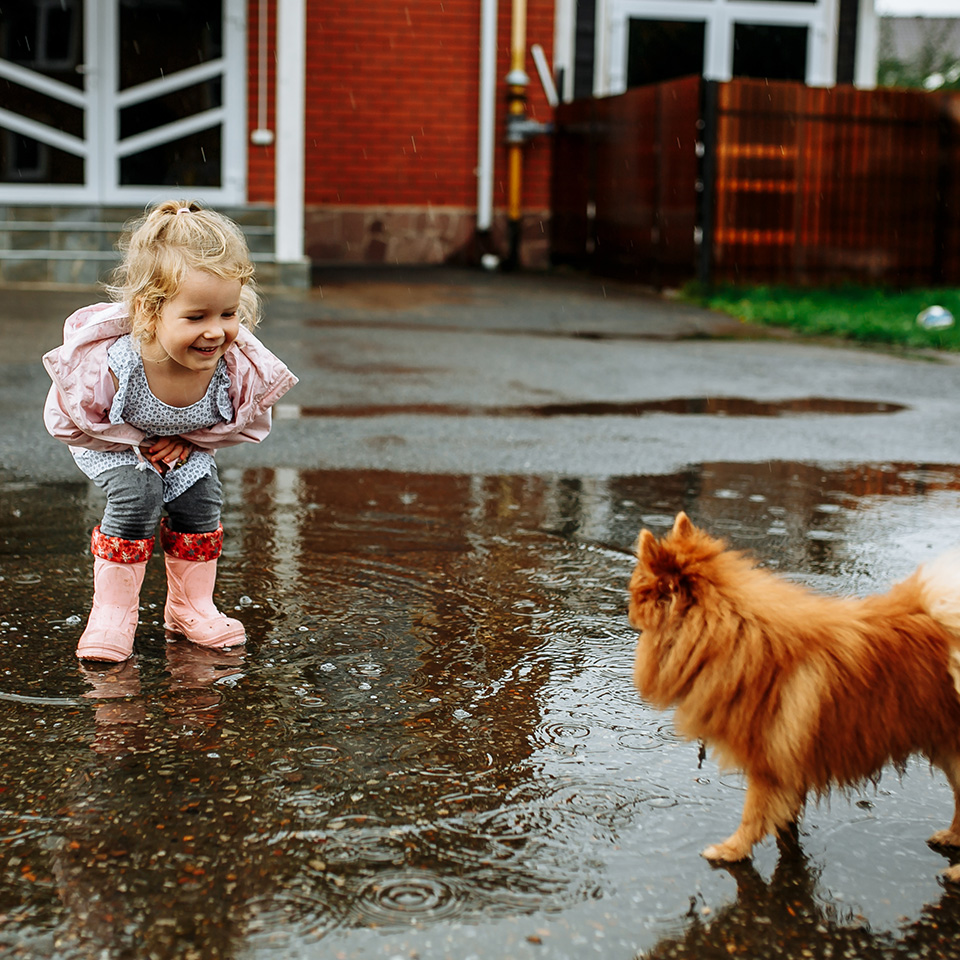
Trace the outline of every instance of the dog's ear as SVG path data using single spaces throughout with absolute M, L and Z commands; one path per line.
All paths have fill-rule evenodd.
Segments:
M 691 535 L 695 528 L 684 511 L 677 512 L 672 531 L 673 536 L 686 537 Z
M 636 554 L 639 561 L 649 568 L 654 558 L 657 554 L 657 541 L 653 534 L 647 529 L 642 529 L 639 535 L 636 547 Z

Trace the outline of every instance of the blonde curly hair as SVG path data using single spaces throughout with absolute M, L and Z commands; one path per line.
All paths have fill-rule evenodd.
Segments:
M 201 269 L 223 280 L 238 280 L 241 284 L 238 314 L 241 324 L 252 330 L 258 325 L 261 315 L 261 305 L 254 278 L 254 269 L 243 233 L 231 219 L 194 201 L 170 200 L 156 205 L 140 218 L 127 224 L 119 244 L 122 260 L 106 290 L 114 300 L 127 305 L 131 332 L 138 343 L 148 343 L 153 339 L 161 308 L 166 301 L 176 296 L 188 271 Z

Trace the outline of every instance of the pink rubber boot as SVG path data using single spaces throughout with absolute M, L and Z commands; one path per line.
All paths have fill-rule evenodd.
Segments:
M 216 579 L 217 561 L 222 549 L 223 530 L 221 525 L 216 531 L 205 533 L 190 533 L 171 531 L 165 518 L 161 523 L 161 541 L 165 556 L 168 590 L 164 613 L 164 625 L 167 632 L 180 634 L 199 646 L 223 649 L 245 643 L 245 632 L 242 623 L 219 612 L 212 599 Z
M 79 640 L 76 655 L 82 659 L 122 662 L 131 656 L 138 619 L 139 595 L 147 563 L 152 552 L 155 539 L 129 540 L 102 535 L 99 526 L 94 529 L 91 541 L 91 550 L 94 556 L 94 597 L 87 625 Z

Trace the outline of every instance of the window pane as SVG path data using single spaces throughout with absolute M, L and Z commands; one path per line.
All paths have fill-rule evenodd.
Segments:
M 208 130 L 122 158 L 120 162 L 120 184 L 125 185 L 160 185 L 194 187 L 221 187 L 221 146 L 222 130 L 219 125 Z
M 222 82 L 219 77 L 206 82 L 171 92 L 166 95 L 136 103 L 120 110 L 120 137 L 124 139 L 153 128 L 185 118 L 222 105 Z
M 27 183 L 84 184 L 84 159 L 4 128 L 0 128 L 0 182 L 12 184 Z
M 765 79 L 805 81 L 806 67 L 808 28 L 800 26 L 773 26 L 737 23 L 734 27 L 734 43 L 733 76 Z
M 222 0 L 138 0 L 120 4 L 120 90 L 126 89 L 221 57 L 223 50 L 222 19 Z
M 84 87 L 84 76 L 80 68 L 83 48 L 83 0 L 62 0 L 54 4 L 40 0 L 16 0 L 16 2 L 3 3 L 0 9 L 0 57 L 13 63 L 79 89 Z
M 689 75 L 701 75 L 703 71 L 705 23 L 696 21 L 680 21 L 650 20 L 631 18 L 629 22 L 627 75 L 628 88 Z
M 0 103 L 7 110 L 82 139 L 84 135 L 84 112 L 83 108 L 72 105 L 39 92 L 22 86 L 4 78 L 0 78 Z

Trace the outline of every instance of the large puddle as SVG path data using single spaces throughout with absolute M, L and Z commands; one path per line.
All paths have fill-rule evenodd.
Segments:
M 706 396 L 641 401 L 561 403 L 511 406 L 472 406 L 445 404 L 397 404 L 341 406 L 302 406 L 280 404 L 277 413 L 279 419 L 296 419 L 302 417 L 369 417 L 389 415 L 470 416 L 485 416 L 530 418 L 596 416 L 636 417 L 651 414 L 694 415 L 744 417 L 773 417 L 823 414 L 854 415 L 897 413 L 905 409 L 903 405 L 889 402 L 817 397 L 764 401 L 738 397 Z
M 732 831 L 739 817 L 743 786 L 673 734 L 669 717 L 641 704 L 629 681 L 634 637 L 624 614 L 630 551 L 641 525 L 663 533 L 677 509 L 783 571 L 828 591 L 878 590 L 960 540 L 960 469 L 896 464 L 830 470 L 794 463 L 702 464 L 676 475 L 588 480 L 266 470 L 224 471 L 227 539 L 219 579 L 219 601 L 246 622 L 250 642 L 242 653 L 218 654 L 163 641 L 163 560 L 154 557 L 144 587 L 136 658 L 119 668 L 79 668 L 73 654 L 91 595 L 88 534 L 101 507 L 88 485 L 0 485 L 0 951 L 16 957 L 504 957 L 955 956 L 960 924 L 960 893 L 941 887 L 936 872 L 948 862 L 923 841 L 948 821 L 953 805 L 944 780 L 917 761 L 902 779 L 887 771 L 877 788 L 810 809 L 801 829 L 804 857 L 779 860 L 775 844 L 762 846 L 752 866 L 713 870 L 697 852 Z

